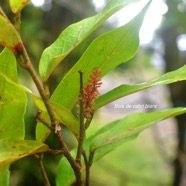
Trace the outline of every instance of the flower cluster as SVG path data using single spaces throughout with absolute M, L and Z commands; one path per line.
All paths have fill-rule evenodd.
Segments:
M 90 76 L 88 82 L 83 88 L 83 97 L 82 102 L 83 100 L 83 107 L 84 117 L 88 119 L 89 118 L 90 118 L 94 111 L 94 103 L 95 99 L 99 96 L 99 92 L 98 89 L 102 84 L 102 82 L 100 80 L 101 75 L 101 71 L 97 69 L 95 69 Z

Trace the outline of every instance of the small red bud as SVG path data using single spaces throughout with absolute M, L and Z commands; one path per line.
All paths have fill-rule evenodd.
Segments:
M 14 48 L 14 50 L 17 52 L 15 53 L 21 54 L 23 51 L 23 43 L 20 42 L 16 44 Z

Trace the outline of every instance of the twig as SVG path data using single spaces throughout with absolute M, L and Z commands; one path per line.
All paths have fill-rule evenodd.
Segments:
M 45 152 L 56 155 L 63 155 L 64 153 L 64 151 L 60 149 L 60 150 L 49 149 Z
M 76 177 L 76 185 L 79 186 L 83 186 L 83 184 L 81 174 L 81 169 L 80 165 L 76 162 L 70 153 L 70 150 L 69 152 L 68 148 L 64 142 L 63 143 L 63 139 L 62 137 L 59 133 L 58 131 L 56 134 L 55 132 L 55 134 L 59 141 L 61 145 L 61 148 L 64 152 L 64 156 L 66 157 L 74 171 L 74 173 Z
M 52 107 L 49 101 L 49 98 L 45 92 L 44 87 L 43 89 L 43 85 L 41 81 L 38 77 L 29 58 L 26 50 L 23 44 L 23 48 L 22 53 L 21 53 L 24 60 L 24 64 L 23 62 L 22 67 L 26 69 L 30 74 L 39 92 L 46 107 L 48 113 L 50 117 L 51 123 L 54 125 L 58 125 L 58 123 L 55 117 L 55 115 Z
M 81 177 L 81 173 L 79 165 L 77 163 L 70 153 L 70 152 L 67 146 L 66 145 L 64 140 L 60 132 L 59 133 L 60 127 L 60 126 L 56 118 L 52 105 L 50 104 L 48 92 L 44 89 L 43 83 L 37 74 L 29 57 L 25 47 L 22 41 L 18 42 L 20 43 L 17 43 L 13 50 L 17 59 L 18 64 L 23 68 L 28 71 L 28 72 L 31 76 L 37 88 L 44 103 L 47 110 L 48 114 L 50 118 L 51 124 L 50 124 L 45 120 L 40 115 L 39 118 L 42 122 L 44 124 L 52 131 L 53 131 L 58 140 L 59 141 L 61 150 L 64 152 L 64 156 L 66 157 L 74 171 L 78 185 L 80 185 L 82 184 Z M 20 18 L 18 14 L 18 19 L 15 19 L 15 25 L 20 24 Z M 4 17 L 4 13 L 2 9 L 0 7 L 0 15 L 1 13 Z M 15 27 L 19 28 L 20 25 Z
M 86 172 L 85 185 L 85 186 L 89 186 L 90 182 L 90 170 L 92 163 L 94 155 L 94 152 L 90 152 L 89 159 L 88 159 L 85 151 L 82 152 L 84 159 Z
M 88 186 L 89 186 L 90 174 L 90 168 L 88 158 L 87 160 L 87 156 L 84 150 L 83 153 L 82 152 L 84 158 L 85 166 L 85 171 L 86 169 L 85 173 L 86 171 L 85 180 L 85 185 Z
M 80 132 L 78 144 L 78 148 L 76 157 L 76 161 L 81 167 L 81 158 L 83 146 L 83 143 L 85 134 L 84 119 L 83 103 L 83 72 L 81 71 L 79 71 L 80 77 L 80 93 L 79 97 L 80 107 Z
M 49 123 L 47 122 L 45 118 L 41 115 L 41 110 L 38 110 L 36 117 L 35 115 L 36 120 L 41 122 L 42 123 L 52 131 L 54 131 L 54 127 Z
M 89 163 L 90 168 L 91 166 L 93 161 L 94 155 L 94 151 L 92 151 L 90 152 Z
M 36 154 L 34 155 L 35 157 L 38 161 L 40 169 L 44 179 L 45 186 L 51 186 L 50 182 L 47 175 L 44 167 L 43 163 L 42 159 L 43 161 L 43 154 Z
M 59 132 L 58 128 L 59 124 L 56 118 L 52 107 L 50 103 L 49 98 L 44 90 L 42 82 L 37 75 L 29 58 L 26 50 L 24 46 L 23 44 L 21 50 L 17 51 L 16 55 L 19 63 L 21 67 L 27 70 L 31 76 L 39 92 L 44 103 L 50 118 L 52 126 L 50 127 L 49 123 L 48 125 L 43 119 L 42 122 L 53 131 L 52 128 L 51 128 L 53 126 L 55 128 L 54 133 L 56 136 L 60 144 L 61 150 L 64 151 L 64 155 L 68 160 L 74 171 L 76 178 L 78 184 L 81 185 L 81 174 L 79 166 L 71 155 L 69 150 L 66 145 L 63 138 Z
M 17 13 L 15 13 L 14 16 L 14 26 L 18 32 L 20 31 L 21 19 L 21 13 L 19 12 Z

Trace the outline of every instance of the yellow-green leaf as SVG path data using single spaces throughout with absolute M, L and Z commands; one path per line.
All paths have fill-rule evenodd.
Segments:
M 20 52 L 18 51 L 22 50 L 22 42 L 20 37 L 16 29 L 15 28 L 8 19 L 1 14 L 0 15 L 0 45 L 1 45 L 10 49 L 15 52 Z
M 30 0 L 9 0 L 10 2 L 10 6 L 13 13 L 19 13 Z
M 24 115 L 26 108 L 26 96 L 25 92 L 18 87 L 15 86 L 16 83 L 19 84 L 18 83 L 16 60 L 13 54 L 9 49 L 5 49 L 0 55 L 0 74 L 5 74 L 7 78 L 11 81 L 7 81 L 4 77 L 0 75 L 0 139 L 8 138 L 19 139 L 24 139 L 25 128 L 24 123 Z M 15 84 L 9 82 L 14 82 Z
M 32 140 L 17 140 L 3 139 L 5 140 L 0 140 L 0 166 L 3 166 L 11 163 L 14 162 L 14 161 L 29 155 L 42 152 L 46 152 L 48 150 L 48 146 L 40 142 Z

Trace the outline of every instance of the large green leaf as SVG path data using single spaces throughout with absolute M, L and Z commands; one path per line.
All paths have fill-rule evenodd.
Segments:
M 107 154 L 115 149 L 120 145 L 124 143 L 132 140 L 135 139 L 138 134 L 147 128 L 148 128 L 157 122 L 172 117 L 185 113 L 186 113 L 186 108 L 173 108 L 175 109 L 170 109 L 162 111 L 155 112 L 149 113 L 135 113 L 131 114 L 124 118 L 110 123 L 99 130 L 93 135 L 88 138 L 85 142 L 84 147 L 84 151 L 85 149 L 88 155 L 91 152 L 89 151 L 94 152 L 94 156 L 93 161 L 94 162 L 98 160 Z M 75 180 L 75 177 L 72 169 L 70 165 L 66 159 L 62 158 L 58 166 L 58 170 L 56 180 L 56 185 L 58 186 L 62 185 L 66 186 L 70 186 Z M 83 164 L 82 171 L 84 171 L 84 166 Z M 73 150 L 72 153 L 73 153 L 77 151 Z
M 48 150 L 48 146 L 40 142 L 31 140 L 21 140 L 3 139 L 5 140 L 0 140 L 0 166 L 8 165 L 9 164 L 19 159 L 29 155 L 41 152 L 45 152 Z
M 12 83 L 9 82 L 14 82 L 16 85 L 18 82 L 16 65 L 16 61 L 15 58 L 13 54 L 10 50 L 6 49 L 0 54 L 0 75 L 1 73 L 0 80 L 0 140 L 3 139 L 11 139 L 11 141 L 20 140 L 24 138 L 25 129 L 24 128 L 24 120 L 23 120 L 26 107 L 26 96 L 23 90 L 21 90 Z M 7 186 L 8 186 L 9 174 L 9 164 L 5 164 L 7 165 L 0 166 L 0 185 Z M 7 77 L 10 81 L 8 81 L 2 76 L 2 74 Z M 0 146 L 0 151 L 3 150 L 1 144 Z M 1 151 L 0 154 L 0 161 L 2 160 L 1 157 Z
M 19 51 L 20 49 L 21 51 L 22 43 L 22 42 L 18 33 L 14 27 L 8 19 L 1 14 L 0 15 L 0 44 L 10 49 L 15 52 Z
M 144 83 L 140 84 L 132 85 L 125 84 L 121 85 L 118 87 L 99 97 L 98 98 L 95 102 L 95 110 L 96 110 L 105 105 L 115 100 L 128 95 L 145 89 L 158 85 L 163 85 L 173 83 L 179 81 L 181 81 L 186 80 L 186 65 L 174 71 L 167 73 L 156 79 L 149 82 Z
M 1 75 L 0 78 L 0 139 L 9 138 L 11 138 L 15 140 L 18 139 L 23 139 L 24 137 L 25 130 L 24 129 L 24 115 L 26 107 L 26 97 L 25 92 L 11 83 L 7 82 Z M 10 50 L 6 49 L 0 54 L 0 73 L 2 73 L 6 75 L 10 79 L 14 82 L 18 82 L 16 65 L 16 61 L 14 56 L 12 52 Z
M 137 134 L 153 125 L 153 124 L 165 119 L 186 113 L 186 108 L 175 108 L 171 109 L 168 109 L 163 111 L 159 111 L 150 113 L 134 113 L 130 114 L 122 119 L 112 122 L 101 129 L 94 135 L 90 144 L 90 151 L 96 151 L 96 150 L 101 148 L 105 151 L 108 150 L 104 147 L 109 147 L 109 144 L 113 145 L 112 144 L 121 140 L 126 139 Z M 113 147 L 116 148 L 117 146 Z
M 17 13 L 19 13 L 22 9 L 30 0 L 10 0 L 10 5 L 12 12 Z
M 41 76 L 43 80 L 47 80 L 50 75 L 54 69 L 71 51 L 78 45 L 89 35 L 101 24 L 108 18 L 113 14 L 128 4 L 140 0 L 110 0 L 110 1 L 102 11 L 96 15 L 92 17 L 88 18 L 76 23 L 71 25 L 64 30 L 57 39 L 52 45 L 45 49 L 41 57 L 39 68 L 39 71 Z
M 61 81 L 59 85 L 54 92 L 51 98 L 51 100 L 60 104 L 70 109 L 73 107 L 77 99 L 79 92 L 79 70 L 83 71 L 84 83 L 86 83 L 91 72 L 96 68 L 100 69 L 102 72 L 102 76 L 103 76 L 120 64 L 127 61 L 135 55 L 137 51 L 139 43 L 139 35 L 138 33 L 143 20 L 144 16 L 149 5 L 148 3 L 140 14 L 139 14 L 130 22 L 128 24 L 107 33 L 94 40 L 85 52 L 80 59 Z

